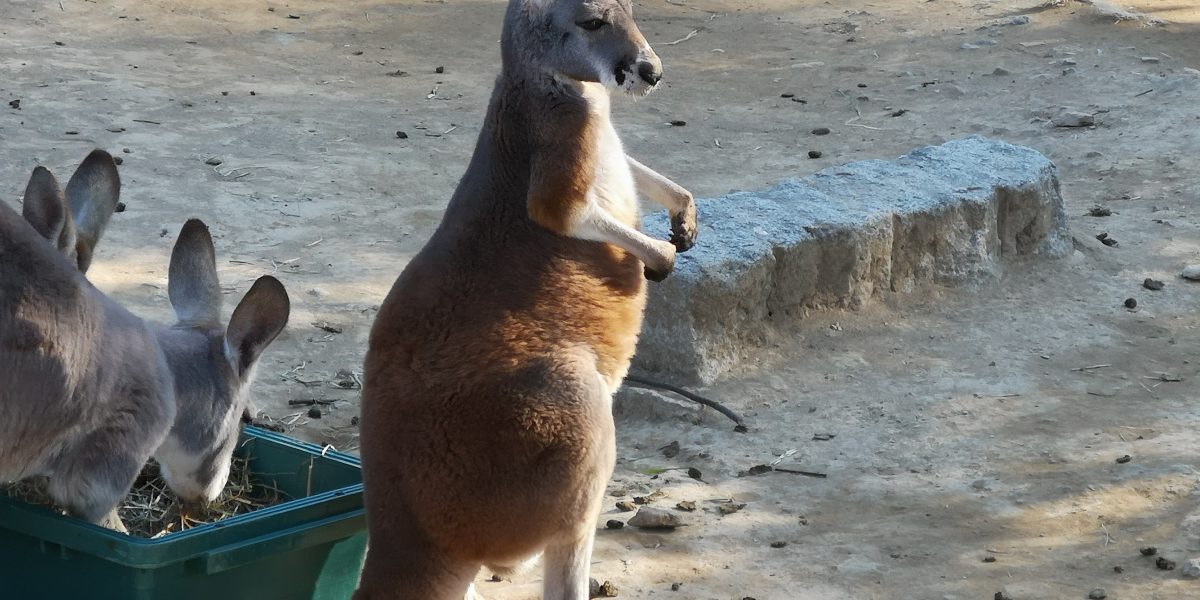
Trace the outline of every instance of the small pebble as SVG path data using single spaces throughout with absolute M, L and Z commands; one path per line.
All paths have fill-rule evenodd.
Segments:
M 20 109 L 21 100 L 19 99 L 16 99 L 12 100 L 8 103 L 11 108 L 16 109 Z
M 1200 264 L 1186 266 L 1181 273 L 1182 278 L 1194 281 L 1200 281 Z
M 1124 306 L 1128 309 L 1132 310 L 1136 308 L 1138 304 L 1137 300 L 1131 297 L 1124 300 Z
M 1096 239 L 1105 245 L 1111 247 L 1115 247 L 1120 244 L 1113 238 L 1111 238 L 1107 232 L 1104 232 L 1096 235 Z
M 617 587 L 609 581 L 605 581 L 601 584 L 595 578 L 590 578 L 589 583 L 589 598 L 594 599 L 594 598 L 617 597 L 618 593 Z
M 991 555 L 990 555 L 983 557 L 982 562 L 987 563 L 995 563 L 996 561 L 996 557 Z
M 728 515 L 736 513 L 745 508 L 746 504 L 745 503 L 725 502 L 718 505 L 719 512 L 723 515 Z
M 121 156 L 116 156 L 112 158 L 114 162 L 118 166 L 123 164 L 124 160 Z
M 212 166 L 219 166 L 224 162 L 220 159 L 215 157 L 211 157 L 205 160 L 205 164 Z
M 396 131 L 396 137 L 399 139 L 408 139 L 409 137 L 407 133 L 403 131 Z
M 353 416 L 350 421 L 351 426 L 359 426 L 360 422 L 360 417 L 358 416 Z
M 793 98 L 795 95 L 792 93 L 782 93 L 780 97 L 783 98 Z
M 1108 597 L 1106 591 L 1102 588 L 1096 588 L 1091 591 L 1088 596 L 1088 600 L 1104 600 Z
M 810 159 L 818 159 L 822 157 L 823 153 L 817 150 L 810 150 L 807 154 Z
M 316 419 L 321 419 L 323 415 L 319 407 L 313 406 L 308 410 L 307 415 L 309 418 Z
M 1152 547 L 1144 547 L 1139 550 L 1142 556 L 1152 556 L 1156 555 L 1158 551 L 1156 547 L 1150 546 Z
M 1099 206 L 1095 206 L 1088 210 L 1087 215 L 1093 217 L 1107 217 L 1112 215 L 1111 209 L 1104 207 Z
M 1118 574 L 1123 573 L 1125 569 L 1121 566 L 1118 565 L 1113 567 L 1113 571 Z
M 74 130 L 68 130 L 64 132 L 67 135 L 78 135 L 80 131 Z
M 1200 558 L 1193 558 L 1185 561 L 1181 569 L 1181 572 L 1184 577 L 1192 579 L 1196 579 L 1200 578 Z
M 1153 291 L 1158 291 L 1163 289 L 1165 285 L 1164 282 L 1150 278 L 1146 278 L 1143 282 L 1142 286 L 1146 289 Z
M 623 512 L 630 512 L 636 510 L 636 505 L 632 502 L 627 500 L 623 500 L 616 503 L 616 508 Z
M 1177 567 L 1175 562 L 1160 556 L 1156 559 L 1155 566 L 1160 570 L 1173 570 Z
M 1159 63 L 1160 59 L 1158 57 L 1149 56 L 1145 57 L 1142 57 L 1141 60 L 1143 63 L 1154 64 Z
M 825 127 L 814 128 L 811 132 L 813 135 L 822 136 L 827 135 L 832 132 L 829 128 Z
M 778 549 L 783 548 L 787 546 L 787 541 L 775 541 L 770 543 L 770 547 Z
M 1124 455 L 1118 458 L 1114 461 L 1118 464 L 1124 464 L 1129 463 L 1133 458 L 1129 455 Z
M 678 510 L 686 512 L 694 512 L 697 507 L 696 503 L 693 501 L 681 501 L 674 506 Z
M 114 210 L 115 213 L 121 213 L 125 212 L 126 208 L 126 204 L 123 202 L 118 202 Z M 117 164 L 121 164 L 119 161 Z
M 992 600 L 1013 600 L 1011 596 L 1002 590 L 995 593 Z
M 122 152 L 126 154 L 130 154 L 131 152 L 131 151 L 128 147 L 122 149 Z
M 622 529 L 625 525 L 625 523 L 619 520 L 611 519 L 606 522 L 606 528 L 611 530 Z
M 670 125 L 678 127 L 686 126 L 687 122 L 683 120 L 671 120 L 669 123 Z
M 674 529 L 684 524 L 683 521 L 677 514 L 661 509 L 649 507 L 642 507 L 638 511 L 627 523 L 631 526 L 646 529 Z
M 445 71 L 445 67 L 443 66 L 439 66 L 435 68 L 435 73 L 439 74 L 443 74 Z
M 671 590 L 674 591 L 679 591 L 682 585 L 681 583 L 676 582 L 671 584 Z

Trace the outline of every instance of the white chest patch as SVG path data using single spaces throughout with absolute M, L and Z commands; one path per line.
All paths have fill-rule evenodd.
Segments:
M 606 118 L 603 122 L 597 137 L 595 178 L 591 188 L 592 195 L 601 208 L 626 225 L 636 227 L 638 220 L 638 204 L 634 179 L 620 140 L 610 121 Z

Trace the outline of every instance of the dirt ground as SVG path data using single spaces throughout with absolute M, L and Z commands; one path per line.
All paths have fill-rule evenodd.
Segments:
M 760 367 L 702 391 L 745 413 L 753 430 L 739 435 L 720 419 L 621 419 L 612 502 L 662 489 L 658 507 L 694 500 L 687 527 L 672 532 L 600 531 L 592 570 L 627 598 L 768 599 L 981 598 L 1083 598 L 1102 587 L 1112 599 L 1200 598 L 1200 585 L 1138 553 L 1146 545 L 1179 564 L 1200 554 L 1200 393 L 1200 287 L 1177 277 L 1185 264 L 1200 263 L 1200 120 L 1200 9 L 1183 0 L 1135 1 L 1160 26 L 1113 18 L 1087 3 L 971 0 L 783 1 L 649 0 L 636 3 L 640 22 L 667 65 L 664 88 L 643 101 L 619 103 L 616 119 L 629 151 L 706 198 L 853 160 L 892 157 L 918 146 L 976 133 L 1038 148 L 1058 164 L 1078 251 L 1064 260 L 1015 266 L 1000 283 L 973 290 L 929 290 L 858 312 L 814 312 L 781 347 L 764 349 Z M 94 145 L 121 155 L 126 211 L 115 217 L 90 273 L 94 283 L 145 317 L 167 320 L 166 267 L 173 238 L 186 218 L 197 215 L 213 227 L 229 312 L 257 275 L 274 272 L 291 291 L 292 325 L 263 358 L 253 396 L 265 415 L 289 424 L 296 436 L 354 451 L 359 391 L 353 389 L 373 315 L 394 278 L 432 231 L 472 149 L 497 66 L 501 2 L 161 0 L 5 0 L 0 9 L 0 197 L 15 203 L 34 164 L 50 165 L 64 178 Z M 506 600 L 537 597 L 537 574 L 509 582 L 480 582 L 485 597 Z M 1055 128 L 1045 117 L 1064 107 L 1095 115 L 1095 127 Z M 777 472 L 739 478 L 739 472 L 783 456 L 777 466 L 828 474 L 824 480 Z M 317 421 L 289 400 L 333 400 Z M 667 467 L 697 467 L 703 483 L 676 471 L 647 475 Z M 1147 276 L 1166 282 L 1161 292 L 1141 288 Z M 681 451 L 670 459 L 658 449 L 676 441 Z M 1110 248 L 1094 240 L 1103 231 L 1120 243 Z M 601 521 L 629 517 L 611 505 Z M 1109 217 L 1086 216 L 1094 205 L 1111 209 Z M 723 516 L 722 502 L 745 508 Z

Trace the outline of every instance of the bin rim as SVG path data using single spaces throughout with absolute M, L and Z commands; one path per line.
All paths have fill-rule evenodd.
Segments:
M 129 567 L 150 569 L 198 557 L 231 543 L 228 539 L 213 540 L 212 544 L 205 544 L 204 539 L 247 523 L 321 504 L 332 500 L 361 498 L 363 487 L 362 482 L 299 498 L 170 534 L 156 539 L 136 537 L 58 513 L 48 507 L 31 505 L 20 500 L 0 495 L 0 526 L 78 552 L 104 558 L 108 561 Z M 252 440 L 261 440 L 298 450 L 313 456 L 360 469 L 360 462 L 357 457 L 250 426 L 244 426 L 240 445 Z M 306 524 L 331 523 L 352 519 L 365 520 L 365 511 L 360 500 L 338 513 L 289 524 L 274 531 L 247 534 L 247 539 L 292 534 Z M 9 513 L 12 518 L 2 518 L 4 513 Z

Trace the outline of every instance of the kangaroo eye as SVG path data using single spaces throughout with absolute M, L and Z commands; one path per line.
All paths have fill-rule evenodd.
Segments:
M 596 31 L 606 24 L 602 19 L 590 19 L 588 20 L 576 23 L 580 28 L 589 31 Z

